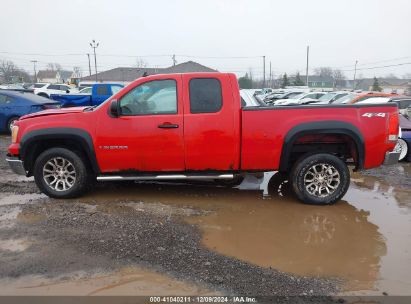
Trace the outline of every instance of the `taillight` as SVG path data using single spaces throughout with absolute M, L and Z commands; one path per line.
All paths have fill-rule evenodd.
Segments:
M 398 112 L 394 112 L 396 113 L 390 113 L 389 115 L 388 140 L 388 141 L 392 141 L 395 142 L 398 140 L 399 130 L 399 117 Z

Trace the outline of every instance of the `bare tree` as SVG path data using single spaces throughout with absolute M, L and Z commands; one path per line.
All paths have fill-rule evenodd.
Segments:
M 148 63 L 144 60 L 140 58 L 137 58 L 135 66 L 137 68 L 146 68 L 148 65 Z
M 47 70 L 56 71 L 60 71 L 62 70 L 62 66 L 58 63 L 48 63 L 46 68 Z
M 315 75 L 327 77 L 333 77 L 333 69 L 330 67 L 319 67 L 314 70 Z
M 18 68 L 12 61 L 4 60 L 0 62 L 0 74 L 6 83 L 7 82 L 26 82 L 30 81 L 30 77 L 28 73 L 25 71 Z
M 334 87 L 342 87 L 346 78 L 343 72 L 339 69 L 335 69 L 333 70 L 333 74 L 332 76 L 334 80 Z
M 3 59 L 0 63 L 0 74 L 4 80 L 4 81 L 8 82 L 11 81 L 11 77 L 12 77 L 14 72 L 16 69 L 16 67 L 12 61 L 4 60 Z

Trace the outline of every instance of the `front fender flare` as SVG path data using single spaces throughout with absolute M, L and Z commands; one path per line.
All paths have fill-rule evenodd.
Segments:
M 74 140 L 80 144 L 85 152 L 87 157 L 89 160 L 93 170 L 97 175 L 100 171 L 97 161 L 92 138 L 90 134 L 86 131 L 82 129 L 76 128 L 65 127 L 63 128 L 48 128 L 36 130 L 27 133 L 23 135 L 20 144 L 20 157 L 23 161 L 26 169 L 30 174 L 31 169 L 27 167 L 27 161 L 30 157 L 30 148 L 36 143 L 46 140 L 63 140 L 67 139 Z

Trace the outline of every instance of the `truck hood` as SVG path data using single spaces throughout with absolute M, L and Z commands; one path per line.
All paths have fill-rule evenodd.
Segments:
M 68 114 L 84 112 L 82 111 L 87 107 L 68 107 L 70 108 L 51 109 L 34 113 L 23 116 L 19 119 L 22 120 L 37 117 L 44 116 L 53 115 Z

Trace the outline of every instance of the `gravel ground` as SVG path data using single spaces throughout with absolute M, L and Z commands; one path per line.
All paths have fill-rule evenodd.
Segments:
M 63 272 L 100 268 L 110 270 L 120 265 L 134 264 L 149 265 L 162 272 L 168 273 L 177 278 L 205 285 L 215 290 L 244 295 L 325 295 L 337 292 L 338 281 L 294 276 L 271 269 L 256 266 L 212 252 L 200 244 L 201 234 L 195 226 L 182 222 L 179 215 L 159 215 L 141 208 L 135 209 L 120 204 L 115 213 L 107 213 L 87 204 L 72 204 L 74 203 L 58 202 L 43 202 L 25 205 L 22 210 L 22 214 L 28 214 L 41 219 L 32 224 L 22 223 L 17 227 L 0 230 L 0 237 L 24 238 L 30 235 L 37 240 L 31 248 L 20 253 L 6 254 L 0 255 L 1 260 L 5 262 L 0 269 L 0 277 L 14 277 L 30 274 L 41 274 L 55 277 Z

